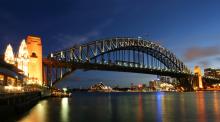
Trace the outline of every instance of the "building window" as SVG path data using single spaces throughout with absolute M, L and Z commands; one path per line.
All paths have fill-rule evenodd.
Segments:
M 17 81 L 17 86 L 22 86 L 22 81 L 18 80 Z
M 7 77 L 7 85 L 15 85 L 15 78 L 9 77 Z
M 4 75 L 0 74 L 0 85 L 4 85 Z
M 37 56 L 35 52 L 32 52 L 31 57 L 33 58 L 37 58 Z

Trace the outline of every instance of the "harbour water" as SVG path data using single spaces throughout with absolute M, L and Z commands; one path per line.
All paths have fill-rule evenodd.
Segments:
M 86 122 L 140 122 L 153 121 L 162 122 L 160 121 L 169 122 L 187 122 L 191 121 L 193 122 L 220 121 L 220 92 L 186 92 L 182 93 L 168 92 L 140 93 L 124 93 L 118 92 L 120 93 L 73 93 L 71 98 L 49 98 L 41 101 L 33 107 L 33 108 L 23 115 L 14 119 L 15 121 L 24 122 Z

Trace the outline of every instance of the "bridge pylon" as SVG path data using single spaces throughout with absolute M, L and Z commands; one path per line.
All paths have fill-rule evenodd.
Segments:
M 196 77 L 196 79 L 194 79 L 194 84 L 193 82 L 194 86 L 193 84 L 195 90 L 199 89 L 203 89 L 202 75 L 201 68 L 199 66 L 195 66 L 194 68 L 194 72 Z

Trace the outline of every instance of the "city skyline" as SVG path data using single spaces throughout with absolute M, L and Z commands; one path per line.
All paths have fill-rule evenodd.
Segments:
M 1 13 L 0 22 L 1 30 L 0 34 L 1 48 L 0 53 L 3 54 L 7 44 L 10 43 L 16 52 L 21 40 L 28 35 L 33 35 L 40 36 L 42 39 L 44 56 L 46 56 L 49 52 L 66 48 L 77 43 L 81 43 L 98 39 L 119 36 L 141 37 L 161 44 L 170 50 L 192 70 L 195 65 L 200 65 L 204 70 L 204 66 L 211 67 L 220 68 L 219 61 L 219 56 L 220 50 L 219 46 L 220 32 L 219 25 L 220 16 L 218 12 L 220 8 L 218 3 L 205 1 L 176 1 L 170 0 L 165 3 L 160 1 L 117 1 L 84 1 L 76 2 L 65 0 L 61 2 L 57 0 L 51 3 L 41 0 L 35 3 L 32 3 L 28 1 L 16 1 L 11 5 L 9 1 L 1 1 L 0 7 Z M 148 75 L 138 75 L 133 76 L 133 80 L 140 80 L 147 81 Z M 127 76 L 126 74 L 106 72 L 104 76 L 112 75 L 116 77 Z M 71 80 L 76 79 L 83 74 L 88 76 L 92 74 L 82 73 L 77 76 L 73 75 Z M 48 9 L 47 4 L 51 4 Z M 95 78 L 100 80 L 100 77 Z M 129 80 L 132 77 L 128 77 Z

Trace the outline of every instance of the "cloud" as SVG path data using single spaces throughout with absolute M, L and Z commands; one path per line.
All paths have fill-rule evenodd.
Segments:
M 207 60 L 203 60 L 198 62 L 200 65 L 201 66 L 204 68 L 206 68 L 210 66 L 210 62 Z
M 216 57 L 215 60 L 220 61 L 220 57 Z
M 112 19 L 108 19 L 105 21 L 99 25 L 98 25 L 91 30 L 83 34 L 79 35 L 75 35 L 65 34 L 61 33 L 53 37 L 53 39 L 54 39 L 61 45 L 60 47 L 61 49 L 66 48 L 67 48 L 74 45 L 75 44 L 83 43 L 84 42 L 91 41 L 90 39 L 97 37 L 101 35 L 103 29 L 110 25 L 112 23 Z M 63 43 L 64 42 L 66 43 Z
M 218 45 L 214 46 L 204 47 L 192 47 L 187 49 L 187 50 L 184 54 L 184 60 L 187 61 L 191 61 L 207 57 L 219 55 L 220 53 L 220 46 Z
M 64 47 L 65 46 L 69 46 L 67 45 L 71 44 L 73 45 L 74 44 L 83 42 L 88 40 L 89 38 L 97 36 L 101 33 L 100 32 L 99 30 L 92 30 L 84 34 L 80 35 L 75 35 L 63 34 L 59 34 L 55 37 L 57 41 L 58 40 L 60 42 L 65 42 L 63 41 L 67 42 L 69 43 L 65 43 Z

